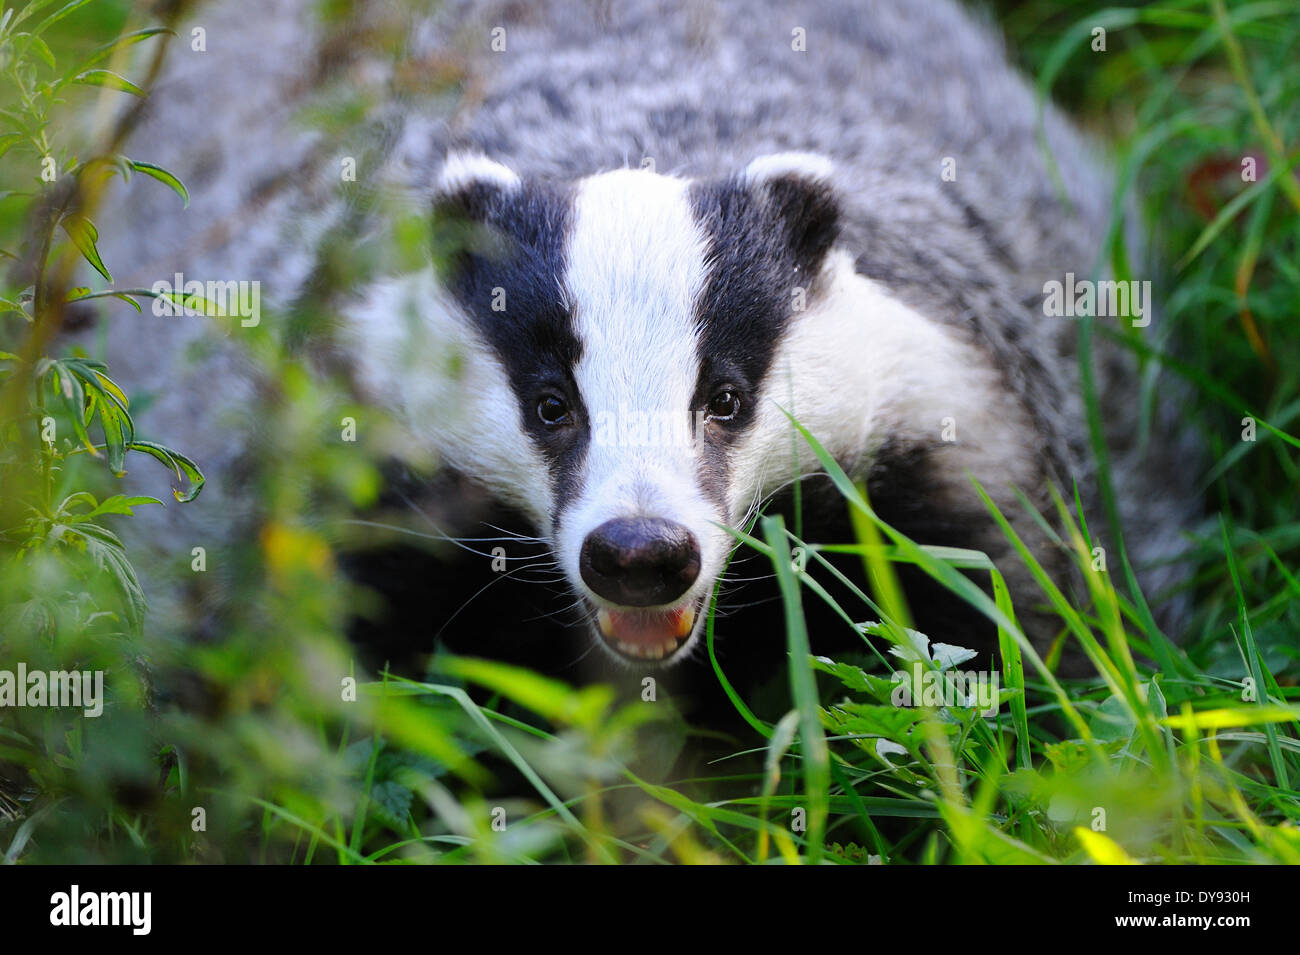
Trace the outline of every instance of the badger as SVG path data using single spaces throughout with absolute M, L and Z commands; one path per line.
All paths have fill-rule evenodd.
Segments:
M 184 216 L 132 188 L 112 208 L 123 237 L 105 251 L 142 284 L 173 271 L 261 281 L 264 300 L 289 311 L 317 288 L 326 238 L 368 235 L 385 209 L 377 194 L 419 211 L 441 252 L 413 265 L 388 263 L 323 297 L 336 321 L 319 334 L 361 398 L 402 421 L 406 447 L 440 463 L 441 512 L 460 536 L 480 538 L 454 518 L 482 496 L 516 516 L 552 557 L 568 607 L 561 626 L 615 665 L 645 670 L 697 659 L 711 600 L 738 548 L 736 531 L 798 486 L 810 522 L 844 516 L 798 423 L 865 489 L 880 516 L 919 543 L 979 549 L 1005 574 L 1027 633 L 1042 647 L 1054 636 L 1039 590 L 979 494 L 981 487 L 1048 571 L 1065 580 L 1072 557 L 1052 533 L 1051 486 L 1079 498 L 1101 545 L 1106 539 L 1080 385 L 1077 320 L 1045 311 L 1044 286 L 1067 276 L 1107 275 L 1105 238 L 1117 229 L 1140 258 L 1143 241 L 1134 219 L 1112 223 L 1115 180 L 1103 151 L 1036 94 L 1010 64 L 995 29 L 952 0 L 838 0 L 818 3 L 652 0 L 450 3 L 431 13 L 375 3 L 327 25 L 302 0 L 278 0 L 251 21 L 230 2 L 200 8 L 209 52 L 175 51 L 133 140 L 191 184 L 195 207 Z M 169 511 L 150 543 L 213 538 L 257 513 L 239 487 L 240 435 L 256 397 L 237 333 L 190 359 L 202 323 L 173 323 L 144 349 L 107 347 L 122 382 L 156 392 L 140 426 L 163 439 L 181 432 L 211 477 L 204 504 Z M 1160 402 L 1149 439 L 1138 439 L 1137 374 L 1127 352 L 1098 337 L 1092 362 L 1128 553 L 1153 594 L 1165 587 L 1191 505 L 1170 402 Z M 334 82 L 381 91 L 363 128 L 369 140 L 340 142 L 291 120 L 309 89 Z M 989 634 L 940 589 L 905 574 L 920 628 L 949 643 L 989 647 Z M 411 91 L 409 77 L 452 64 L 459 75 L 453 91 Z M 340 187 L 337 163 L 342 152 L 359 153 L 364 193 Z M 217 368 L 225 381 L 223 409 L 188 387 Z M 392 59 L 360 44 L 380 27 L 402 38 Z M 743 657 L 747 638 L 719 616 L 718 642 Z M 510 635 L 524 632 L 507 601 L 496 624 Z

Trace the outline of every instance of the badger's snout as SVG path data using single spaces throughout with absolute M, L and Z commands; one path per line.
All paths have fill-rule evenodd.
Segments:
M 687 592 L 699 576 L 701 561 L 699 542 L 687 528 L 674 522 L 659 518 L 638 517 L 612 519 L 600 525 L 586 536 L 581 549 L 579 564 L 582 579 L 594 593 L 618 605 L 633 607 L 647 607 L 671 604 Z

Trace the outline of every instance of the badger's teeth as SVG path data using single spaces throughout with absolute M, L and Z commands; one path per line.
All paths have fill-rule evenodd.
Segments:
M 689 607 L 681 612 L 678 622 L 676 637 L 679 639 L 687 637 L 690 633 L 695 621 L 695 611 L 693 607 Z
M 602 635 L 622 654 L 633 659 L 660 660 L 673 656 L 689 637 L 697 618 L 695 607 L 687 607 L 676 611 L 665 612 L 669 619 L 664 622 L 671 627 L 672 632 L 657 634 L 659 643 L 639 642 L 650 637 L 650 633 L 639 632 L 637 640 L 624 639 L 620 630 L 624 625 L 617 612 L 596 607 L 596 620 Z

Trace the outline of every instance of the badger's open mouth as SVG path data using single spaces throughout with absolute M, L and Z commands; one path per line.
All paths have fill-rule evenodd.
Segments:
M 622 657 L 630 660 L 663 662 L 673 657 L 689 640 L 696 624 L 702 599 L 692 598 L 674 607 L 666 608 L 598 608 L 596 616 L 597 628 L 606 646 Z

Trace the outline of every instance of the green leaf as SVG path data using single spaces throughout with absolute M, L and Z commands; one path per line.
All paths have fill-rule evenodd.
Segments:
M 96 292 L 83 291 L 87 294 L 81 294 L 67 299 L 68 303 L 86 301 L 94 299 L 110 297 L 119 299 L 131 305 L 138 312 L 142 312 L 142 307 L 131 295 L 136 294 L 141 294 L 139 290 L 117 290 L 109 289 Z
M 63 360 L 65 364 L 79 366 L 85 369 L 102 371 L 107 369 L 107 364 L 103 361 L 85 357 L 81 354 L 75 353 L 73 358 Z
M 139 451 L 148 454 L 173 470 L 179 478 L 187 479 L 190 485 L 187 491 L 173 490 L 173 494 L 177 501 L 184 503 L 194 500 L 200 493 L 206 480 L 202 473 L 194 462 L 184 455 L 155 442 L 143 441 L 133 441 L 130 446 L 130 450 Z
M 1102 833 L 1080 826 L 1075 826 L 1074 833 L 1081 846 L 1094 863 L 1106 865 L 1134 865 L 1138 864 L 1118 843 Z
M 133 307 L 137 312 L 142 314 L 143 312 L 142 306 L 133 298 L 129 295 L 122 293 L 113 293 L 112 297 L 122 300 Z
M 860 667 L 847 663 L 834 661 L 826 657 L 813 656 L 809 661 L 813 669 L 830 674 L 837 678 L 846 689 L 867 693 L 881 700 L 889 700 L 894 684 L 890 681 L 867 673 Z
M 370 793 L 370 813 L 394 831 L 401 832 L 407 828 L 410 808 L 413 796 L 411 790 L 395 781 L 388 780 L 373 784 Z
M 180 179 L 166 169 L 151 163 L 127 159 L 126 161 L 131 168 L 166 184 L 184 200 L 184 207 L 188 207 L 190 199 L 187 189 Z
M 119 386 L 104 374 L 98 371 L 93 371 L 94 376 L 99 385 L 113 397 L 123 410 L 129 409 L 129 400 Z
M 81 491 L 70 494 L 61 501 L 55 511 L 56 518 L 62 520 L 76 516 L 72 509 L 76 504 L 83 503 L 93 509 L 98 506 L 98 502 L 94 495 L 86 491 Z
M 1090 727 L 1095 737 L 1102 742 L 1130 740 L 1136 730 L 1136 720 L 1123 698 L 1117 695 L 1109 695 L 1093 712 L 1090 722 Z
M 167 301 L 179 308 L 187 310 L 187 313 L 195 313 L 213 317 L 227 317 L 223 307 L 219 302 L 210 302 L 197 293 L 187 293 L 183 290 L 161 291 L 157 292 L 151 289 L 138 289 L 123 290 L 134 295 Z
M 11 312 L 15 312 L 27 316 L 27 311 L 18 303 L 0 296 L 0 314 Z
M 100 571 L 105 573 L 113 580 L 124 598 L 128 622 L 133 630 L 139 631 L 147 605 L 144 594 L 134 569 L 128 559 L 120 539 L 100 525 L 86 523 L 76 525 L 76 532 L 85 541 L 87 554 L 92 557 Z
M 917 724 L 925 718 L 924 710 L 916 708 L 906 708 L 883 704 L 870 704 L 845 701 L 822 710 L 823 723 L 837 735 L 872 737 L 882 737 L 904 746 L 911 752 L 918 751 L 921 741 L 920 737 L 913 732 Z M 957 732 L 957 727 L 952 724 L 936 724 L 945 732 Z
M 74 244 L 86 259 L 107 281 L 112 282 L 113 278 L 100 257 L 96 244 L 99 232 L 89 219 L 81 216 L 68 216 L 63 220 L 62 225 Z
M 605 720 L 613 695 L 609 687 L 601 685 L 576 690 L 564 683 L 515 666 L 474 658 L 447 657 L 442 661 L 444 672 L 489 688 L 511 699 L 555 723 L 579 726 L 594 729 Z
M 0 135 L 0 158 L 11 148 L 25 139 L 24 134 L 19 132 L 13 132 Z
M 107 456 L 110 469 L 117 477 L 125 473 L 125 456 L 127 439 L 123 416 L 116 404 L 105 400 L 97 395 L 95 399 L 99 412 L 100 421 L 105 435 Z
M 83 423 L 88 425 L 94 412 L 98 411 L 105 436 L 105 445 L 111 470 L 119 476 L 123 473 L 126 447 L 135 439 L 135 425 L 129 411 L 129 401 L 119 387 L 100 370 L 106 367 L 103 362 L 80 358 L 70 358 L 51 364 L 62 374 L 76 379 L 87 389 L 91 402 L 85 409 Z
M 118 49 L 161 34 L 176 35 L 172 29 L 155 27 L 137 30 L 123 35 L 97 48 L 74 72 L 80 72 L 106 58 Z
M 84 72 L 76 76 L 72 81 L 77 84 L 115 89 L 141 97 L 145 96 L 145 92 L 124 77 L 112 71 L 103 69 L 96 69 Z
M 815 677 L 809 661 L 811 657 L 798 580 L 795 575 L 782 519 L 764 516 L 761 520 L 764 537 L 769 547 L 784 605 L 787 641 L 790 663 L 789 672 L 791 692 L 800 715 L 799 737 L 805 792 L 808 803 L 808 832 L 807 847 L 810 864 L 819 864 L 824 847 L 824 837 L 829 806 L 830 760 L 820 715 Z
M 81 495 L 73 495 L 60 506 L 60 516 L 72 523 L 87 520 L 94 517 L 106 514 L 118 514 L 133 515 L 133 508 L 149 504 L 157 504 L 161 506 L 163 502 L 155 498 L 146 496 L 126 496 L 121 494 L 112 496 L 97 505 L 91 497 L 92 509 L 84 514 L 66 514 L 68 501 Z
M 55 388 L 68 406 L 75 433 L 82 444 L 94 457 L 100 454 L 92 442 L 86 427 L 87 419 L 87 399 L 82 379 L 60 364 L 55 364 L 55 370 L 59 380 Z
M 35 34 L 31 33 L 20 33 L 15 36 L 15 39 L 25 39 L 31 49 L 34 49 L 38 56 L 52 69 L 56 69 L 56 61 L 49 47 L 44 40 Z
M 36 35 L 42 33 L 49 27 L 77 9 L 89 2 L 89 0 L 72 0 L 39 23 L 31 32 Z M 39 2 L 38 7 L 46 5 Z
M 17 829 L 13 838 L 3 858 L 3 862 L 7 865 L 12 865 L 17 863 L 23 850 L 42 821 L 58 804 L 60 800 L 47 803 L 39 809 L 29 815 Z

